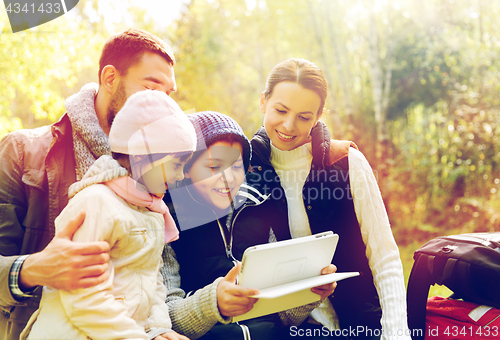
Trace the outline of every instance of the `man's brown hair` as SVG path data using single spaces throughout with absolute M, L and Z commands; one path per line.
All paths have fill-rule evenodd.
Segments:
M 157 54 L 164 58 L 172 67 L 175 63 L 175 60 L 172 49 L 166 43 L 156 36 L 143 30 L 132 28 L 112 36 L 104 44 L 99 62 L 99 74 L 98 72 L 99 85 L 101 82 L 100 76 L 103 68 L 108 65 L 114 66 L 121 76 L 125 76 L 129 68 L 139 62 L 145 52 L 149 52 Z

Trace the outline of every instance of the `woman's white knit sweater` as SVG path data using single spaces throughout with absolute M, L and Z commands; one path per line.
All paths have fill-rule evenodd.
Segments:
M 366 247 L 366 253 L 379 297 L 382 310 L 382 317 L 381 322 L 383 329 L 382 339 L 410 339 L 406 316 L 406 294 L 404 283 L 403 270 L 398 248 L 394 239 L 387 214 L 376 179 L 370 166 L 363 154 L 354 148 L 350 148 L 348 156 L 350 185 L 355 210 L 363 241 Z M 271 162 L 279 177 L 287 199 L 290 231 L 293 238 L 312 234 L 310 228 L 302 197 L 302 188 L 309 173 L 312 159 L 310 143 L 290 151 L 283 151 L 272 146 L 271 155 Z M 330 328 L 338 327 L 335 313 L 330 304 L 323 304 L 311 314 L 315 319 Z
M 280 179 L 281 184 L 285 192 L 288 209 L 288 218 L 290 233 L 293 238 L 301 237 L 311 235 L 309 222 L 302 196 L 302 189 L 310 171 L 312 160 L 311 143 L 305 144 L 295 149 L 288 151 L 283 151 L 275 147 L 271 144 L 271 162 Z M 311 312 L 311 317 L 318 322 L 331 329 L 339 329 L 338 318 L 330 301 L 326 298 L 321 305 Z
M 308 148 L 311 144 L 308 143 L 290 151 L 283 151 L 274 147 L 271 143 L 271 163 L 279 176 L 281 184 L 285 192 L 288 208 L 288 218 L 291 236 L 294 238 L 311 235 L 310 225 L 303 201 L 302 194 L 302 189 L 310 171 L 312 159 L 312 155 Z

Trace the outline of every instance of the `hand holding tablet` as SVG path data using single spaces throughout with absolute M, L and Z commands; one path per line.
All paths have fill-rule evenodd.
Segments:
M 335 233 L 327 232 L 300 238 L 249 247 L 245 252 L 242 261 L 242 267 L 238 282 L 241 286 L 260 290 L 260 294 L 252 296 L 260 299 L 249 312 L 233 318 L 233 321 L 239 321 L 273 313 L 321 300 L 319 295 L 311 292 L 311 288 L 359 275 L 359 272 L 339 273 L 334 273 L 326 275 L 321 275 L 321 270 L 331 264 L 339 238 Z

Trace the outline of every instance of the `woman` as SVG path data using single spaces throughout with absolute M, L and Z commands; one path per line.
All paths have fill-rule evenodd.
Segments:
M 164 199 L 169 206 L 180 232 L 179 239 L 164 249 L 164 280 L 168 290 L 167 299 L 173 329 L 193 339 L 241 339 L 276 340 L 288 336 L 288 329 L 282 326 L 299 325 L 319 303 L 303 306 L 276 314 L 239 323 L 230 323 L 232 316 L 244 314 L 252 308 L 255 301 L 251 296 L 257 294 L 257 290 L 239 286 L 234 283 L 240 267 L 236 260 L 241 260 L 242 251 L 234 252 L 233 230 L 249 230 L 255 225 L 262 226 L 251 237 L 256 243 L 267 243 L 271 226 L 277 237 L 284 240 L 288 234 L 287 220 L 274 220 L 277 204 L 245 184 L 245 174 L 250 162 L 251 148 L 249 141 L 238 124 L 228 116 L 215 112 L 201 112 L 188 116 L 197 131 L 198 141 L 195 153 L 184 169 L 185 179 L 177 189 L 170 188 Z M 313 287 L 313 291 L 325 298 L 333 292 L 335 284 Z M 335 267 L 331 265 L 323 270 L 323 274 L 334 272 Z M 174 270 L 180 265 L 180 271 Z
M 342 329 L 344 335 L 366 338 L 399 338 L 408 333 L 403 272 L 398 249 L 391 232 L 388 217 L 373 172 L 365 158 L 353 143 L 330 140 L 329 130 L 321 120 L 327 94 L 327 83 L 322 71 L 311 62 L 301 59 L 289 59 L 275 66 L 268 77 L 266 87 L 260 98 L 260 108 L 264 116 L 264 125 L 254 136 L 251 142 L 253 150 L 250 175 L 246 177 L 249 184 L 267 194 L 283 208 L 275 211 L 284 220 L 289 220 L 289 237 L 299 237 L 330 230 L 340 235 L 338 247 L 333 261 L 340 272 L 359 271 L 362 276 L 339 282 L 335 297 L 331 297 L 311 313 L 310 318 L 331 329 Z M 254 242 L 249 236 L 255 233 L 248 230 L 239 230 L 235 235 L 235 244 L 243 248 Z M 353 329 L 357 332 L 346 332 Z

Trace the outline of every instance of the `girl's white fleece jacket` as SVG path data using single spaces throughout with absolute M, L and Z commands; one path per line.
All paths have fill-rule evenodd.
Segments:
M 31 328 L 28 339 L 58 339 L 85 340 L 89 338 L 102 340 L 111 339 L 148 339 L 170 330 L 171 326 L 167 305 L 165 304 L 166 290 L 159 270 L 162 265 L 161 256 L 164 244 L 164 220 L 162 215 L 130 204 L 118 196 L 108 187 L 101 183 L 127 175 L 127 171 L 109 156 L 102 156 L 93 165 L 82 180 L 72 185 L 69 191 L 71 197 L 75 195 L 55 221 L 56 231 L 64 226 L 82 210 L 86 212 L 85 220 L 72 239 L 77 242 L 106 241 L 110 244 L 110 276 L 107 281 L 94 287 L 69 291 L 58 290 L 44 287 L 39 310 L 30 319 L 25 332 Z

